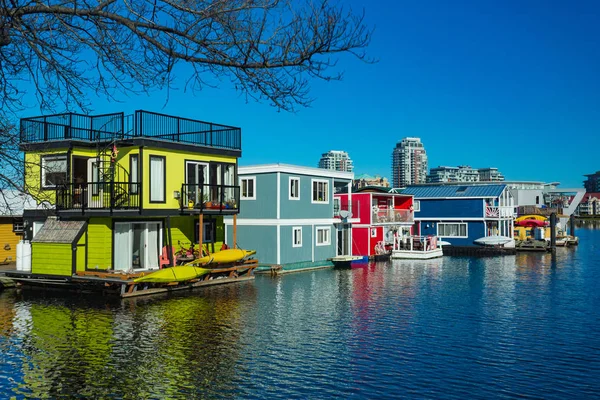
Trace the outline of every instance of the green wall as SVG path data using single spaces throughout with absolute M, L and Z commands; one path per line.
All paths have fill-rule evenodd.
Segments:
M 37 274 L 71 276 L 72 274 L 72 251 L 71 244 L 65 243 L 32 243 L 32 273 Z
M 111 218 L 90 218 L 88 225 L 88 251 L 87 268 L 105 270 L 112 266 L 112 223 Z

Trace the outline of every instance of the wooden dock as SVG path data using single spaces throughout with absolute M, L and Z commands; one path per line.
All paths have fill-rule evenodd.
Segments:
M 155 283 L 142 282 L 137 284 L 134 280 L 142 275 L 142 273 L 134 273 L 130 274 L 106 271 L 80 271 L 71 277 L 45 276 L 38 276 L 28 273 L 10 273 L 11 279 L 15 281 L 19 287 L 28 288 L 59 289 L 65 291 L 100 293 L 125 298 L 196 289 L 201 287 L 248 281 L 254 279 L 254 270 L 258 265 L 258 260 L 249 260 L 239 263 L 223 264 L 210 268 L 210 272 L 196 279 L 183 282 Z

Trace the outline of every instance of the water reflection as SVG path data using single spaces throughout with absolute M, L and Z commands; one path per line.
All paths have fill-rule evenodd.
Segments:
M 12 378 L 19 382 L 13 390 L 15 395 L 34 398 L 51 397 L 71 397 L 75 394 L 87 398 L 101 398 L 112 392 L 126 398 L 184 398 L 231 390 L 231 382 L 235 376 L 234 366 L 239 356 L 240 347 L 237 343 L 241 336 L 240 318 L 243 312 L 239 300 L 242 294 L 245 302 L 251 301 L 255 291 L 252 285 L 228 287 L 204 291 L 210 293 L 209 298 L 191 295 L 159 299 L 129 300 L 113 304 L 75 298 L 34 298 L 14 304 L 15 300 L 3 295 L 3 310 L 12 310 L 14 325 L 20 325 L 18 332 L 13 328 L 13 341 L 18 342 L 22 354 L 12 361 L 12 369 L 20 373 Z

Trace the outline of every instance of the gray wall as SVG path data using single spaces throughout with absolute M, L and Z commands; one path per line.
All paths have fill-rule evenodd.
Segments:
M 277 206 L 276 192 L 277 182 L 275 173 L 269 173 L 271 174 L 240 175 L 239 178 L 243 178 L 247 176 L 256 176 L 255 189 L 255 200 L 240 200 L 240 205 L 241 209 L 238 217 L 241 218 L 264 219 L 269 218 L 276 218 Z
M 251 250 L 256 250 L 256 257 L 260 263 L 273 264 L 277 264 L 277 232 L 275 226 L 255 226 L 237 225 L 237 243 L 240 248 Z M 233 228 L 230 224 L 227 228 L 227 243 L 233 243 Z
M 323 218 L 333 218 L 333 182 L 332 178 L 325 178 L 314 176 L 286 174 L 288 173 L 280 173 L 281 184 L 280 188 L 281 204 L 280 218 L 285 219 L 310 218 L 310 219 Z M 324 204 L 312 204 L 312 179 L 325 180 L 329 182 L 329 202 Z M 290 184 L 289 177 L 296 177 L 300 179 L 300 200 L 289 200 Z

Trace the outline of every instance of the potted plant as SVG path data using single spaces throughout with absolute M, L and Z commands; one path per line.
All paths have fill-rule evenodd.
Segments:
M 209 198 L 208 194 L 204 194 L 203 199 L 204 206 L 207 208 L 211 208 L 212 207 L 212 203 L 209 199 Z

